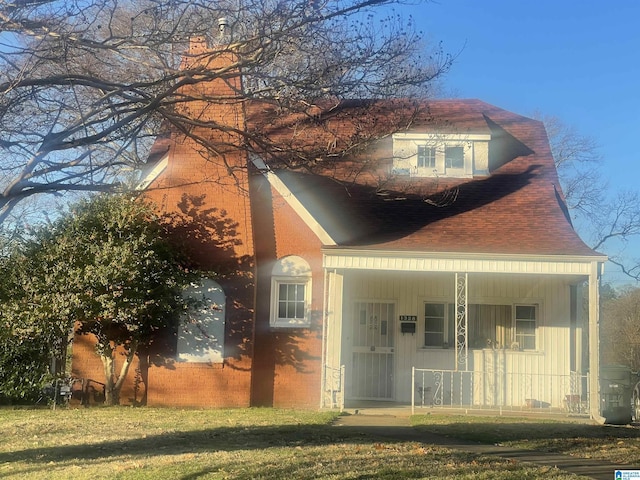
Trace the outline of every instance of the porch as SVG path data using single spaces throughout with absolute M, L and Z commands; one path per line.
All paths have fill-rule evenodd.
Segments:
M 598 371 L 597 297 L 600 267 L 592 258 L 561 262 L 557 259 L 517 260 L 456 259 L 400 258 L 344 258 L 333 253 L 325 256 L 326 297 L 325 304 L 326 327 L 324 333 L 322 406 L 333 408 L 373 401 L 390 402 L 416 409 L 446 409 L 547 414 L 599 415 L 598 378 L 588 372 Z M 382 257 L 390 254 L 375 252 Z
M 430 412 L 454 414 L 493 415 L 513 415 L 563 417 L 589 417 L 589 407 L 590 393 L 588 389 L 588 376 L 573 372 L 569 375 L 518 374 L 503 372 L 463 371 L 423 369 L 412 368 L 411 376 L 412 382 L 410 403 L 379 400 L 345 399 L 344 376 L 345 368 L 326 369 L 327 378 L 332 378 L 332 388 L 324 391 L 323 408 L 335 408 L 357 414 L 405 416 Z
M 464 371 L 417 369 L 413 367 L 412 372 L 412 400 L 411 404 L 412 414 L 418 408 L 451 408 L 469 410 L 484 410 L 511 411 L 540 413 L 589 414 L 589 400 L 588 377 L 574 372 L 564 375 L 510 372 L 496 370 L 492 371 Z

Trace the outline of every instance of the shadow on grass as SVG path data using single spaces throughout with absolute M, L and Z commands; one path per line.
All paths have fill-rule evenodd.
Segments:
M 15 475 L 38 474 L 46 471 L 61 470 L 86 465 L 107 462 L 112 465 L 123 457 L 128 464 L 138 459 L 152 460 L 158 457 L 227 452 L 243 452 L 231 459 L 208 460 L 209 465 L 188 465 L 189 462 L 167 467 L 162 473 L 183 480 L 192 480 L 221 472 L 232 472 L 234 480 L 248 480 L 259 477 L 268 480 L 287 478 L 318 478 L 332 475 L 336 478 L 361 479 L 367 478 L 386 479 L 404 479 L 425 478 L 425 471 L 430 470 L 437 464 L 446 469 L 454 462 L 462 468 L 491 470 L 494 466 L 489 460 L 478 461 L 476 455 L 460 451 L 449 451 L 439 446 L 424 449 L 413 436 L 419 432 L 411 427 L 361 427 L 301 424 L 303 425 L 229 427 L 210 428 L 197 431 L 178 431 L 114 441 L 96 442 L 87 441 L 88 437 L 80 433 L 76 444 L 72 445 L 27 448 L 23 450 L 0 454 L 0 465 L 7 463 L 24 464 L 11 472 Z M 279 461 L 264 460 L 264 451 L 270 449 L 289 448 L 291 453 L 275 452 Z M 297 450 L 315 447 L 328 447 L 322 454 L 316 452 L 306 456 Z M 424 463 L 425 458 L 429 459 L 427 468 Z M 395 459 L 393 464 L 389 464 L 390 457 Z M 256 455 L 245 452 L 254 450 Z
M 639 429 L 607 427 L 596 425 L 573 425 L 526 422 L 509 424 L 486 423 L 459 423 L 420 425 L 416 427 L 390 426 L 336 426 L 311 424 L 207 428 L 197 431 L 173 431 L 141 437 L 110 441 L 90 441 L 90 424 L 85 431 L 78 431 L 78 443 L 71 445 L 27 448 L 19 451 L 0 453 L 0 465 L 13 462 L 25 464 L 15 475 L 61 469 L 107 461 L 111 466 L 123 456 L 129 464 L 139 459 L 153 460 L 158 457 L 221 452 L 239 452 L 231 457 L 204 460 L 204 464 L 187 460 L 176 462 L 161 472 L 173 478 L 192 480 L 221 472 L 233 473 L 233 478 L 244 480 L 260 477 L 265 479 L 334 477 L 353 479 L 367 478 L 386 479 L 439 478 L 464 475 L 460 478 L 477 478 L 478 472 L 490 473 L 492 478 L 539 478 L 541 471 L 535 467 L 517 464 L 518 449 L 502 451 L 511 459 L 483 455 L 477 451 L 449 450 L 445 447 L 474 442 L 489 443 L 519 439 L 588 437 L 605 439 L 611 437 L 640 438 Z M 300 454 L 298 448 L 329 447 L 324 451 Z M 545 478 L 567 478 L 561 472 L 545 470 Z M 286 448 L 291 450 L 274 452 L 271 456 L 264 457 L 264 452 L 270 449 Z
M 444 422 L 436 424 L 418 422 L 415 426 L 418 430 L 444 436 L 462 439 L 481 443 L 492 444 L 512 441 L 551 440 L 566 440 L 580 438 L 588 438 L 593 440 L 620 439 L 629 439 L 640 438 L 640 429 L 636 427 L 624 426 L 597 425 L 591 424 L 541 423 L 531 422 L 505 423 L 488 421 L 475 423 L 454 422 L 448 423 Z
M 160 455 L 245 450 L 288 447 L 323 446 L 341 443 L 366 443 L 382 438 L 387 442 L 411 441 L 444 446 L 468 442 L 491 444 L 518 440 L 587 438 L 598 439 L 640 438 L 640 429 L 582 424 L 557 424 L 525 422 L 504 424 L 503 423 L 461 423 L 419 424 L 413 427 L 385 427 L 310 425 L 257 426 L 241 427 L 222 427 L 191 431 L 176 431 L 114 441 L 90 442 L 90 430 L 79 433 L 78 444 L 31 448 L 10 452 L 0 453 L 0 462 L 28 461 L 37 463 L 58 462 L 70 460 L 96 460 L 122 455 L 151 457 Z
M 78 443 L 71 445 L 36 447 L 17 451 L 0 453 L 0 464 L 5 462 L 26 461 L 33 463 L 63 462 L 69 460 L 96 460 L 121 455 L 150 457 L 171 454 L 197 453 L 219 451 L 249 450 L 271 448 L 306 446 L 320 446 L 338 443 L 356 443 L 362 441 L 364 434 L 361 429 L 348 427 L 340 428 L 327 425 L 288 425 L 279 426 L 225 427 L 213 428 L 196 431 L 176 431 L 123 440 L 99 442 L 91 442 L 90 429 L 78 433 Z

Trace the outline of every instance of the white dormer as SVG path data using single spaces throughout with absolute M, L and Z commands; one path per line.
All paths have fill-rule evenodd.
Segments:
M 470 178 L 476 176 L 485 176 L 489 174 L 489 142 L 491 138 L 489 134 L 450 134 L 428 133 L 395 133 L 393 137 L 393 172 L 399 175 L 406 175 L 414 177 L 432 177 L 441 176 L 463 178 Z

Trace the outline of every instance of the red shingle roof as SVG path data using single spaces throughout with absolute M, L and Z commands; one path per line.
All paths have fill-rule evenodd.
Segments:
M 427 108 L 417 115 L 409 131 L 427 132 L 437 130 L 447 133 L 490 133 L 492 138 L 489 145 L 490 159 L 496 166 L 489 176 L 470 179 L 386 178 L 383 191 L 374 181 L 375 171 L 357 178 L 338 178 L 335 170 L 318 175 L 283 171 L 278 173 L 286 184 L 341 247 L 429 252 L 491 253 L 549 255 L 598 255 L 578 237 L 567 215 L 545 129 L 541 122 L 512 113 L 477 100 L 442 100 L 428 102 Z M 382 157 L 390 158 L 391 139 L 378 142 Z

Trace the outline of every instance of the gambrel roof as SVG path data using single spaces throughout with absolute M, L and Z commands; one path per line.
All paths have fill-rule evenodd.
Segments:
M 398 251 L 544 255 L 600 256 L 580 239 L 572 226 L 563 197 L 545 129 L 541 122 L 509 112 L 478 100 L 435 100 L 424 104 L 425 108 L 416 114 L 406 132 L 437 132 L 464 135 L 489 134 L 489 174 L 470 178 L 414 177 L 393 174 L 391 169 L 392 139 L 390 135 L 377 141 L 368 149 L 369 163 L 354 176 L 351 170 L 336 167 L 312 172 L 282 169 L 274 172 L 284 185 L 334 240 L 334 247 Z M 389 101 L 389 107 L 397 112 L 398 102 Z M 378 112 L 384 112 L 384 103 L 380 103 Z

